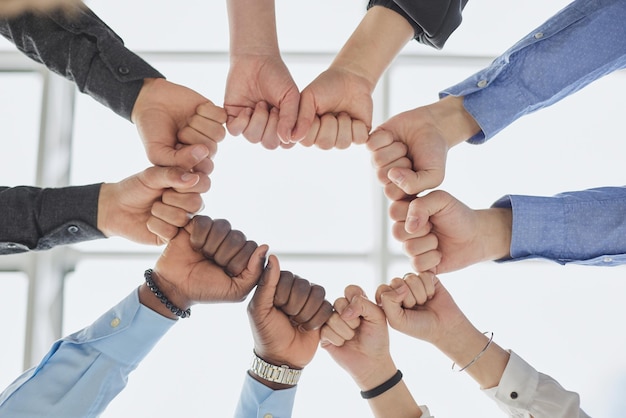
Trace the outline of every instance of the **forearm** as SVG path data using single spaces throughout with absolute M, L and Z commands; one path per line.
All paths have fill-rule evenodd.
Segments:
M 585 264 L 610 266 L 626 263 L 626 213 L 623 209 L 626 205 L 626 187 L 605 187 L 580 191 L 568 192 L 549 197 L 509 195 L 496 202 L 493 206 L 512 210 L 512 231 L 510 251 L 510 257 L 515 260 L 530 258 L 545 258 L 564 264 L 571 262 Z
M 129 120 L 131 112 L 138 94 L 142 87 L 144 78 L 162 78 L 161 74 L 138 56 L 124 47 L 123 41 L 87 7 L 82 5 L 71 6 L 71 13 L 65 13 L 59 10 L 47 13 L 31 14 L 27 13 L 13 19 L 0 19 L 0 33 L 30 58 L 43 64 L 52 71 L 74 82 L 80 91 L 89 95 L 115 112 Z
M 396 56 L 411 38 L 413 33 L 412 29 L 405 18 L 393 11 L 382 7 L 372 7 L 367 13 L 346 43 L 340 51 L 331 65 L 331 68 L 336 68 L 351 72 L 365 79 L 373 90 L 385 70 Z
M 30 250 L 44 250 L 59 245 L 70 244 L 104 237 L 97 227 L 97 214 L 100 185 L 95 185 L 45 189 L 23 186 L 11 188 L 0 188 L 0 211 L 3 215 L 0 220 L 0 253 L 5 254 Z
M 229 24 L 230 44 L 230 53 L 231 57 L 235 57 L 243 55 L 280 55 L 276 30 L 275 7 L 274 0 L 228 0 L 227 4 Z

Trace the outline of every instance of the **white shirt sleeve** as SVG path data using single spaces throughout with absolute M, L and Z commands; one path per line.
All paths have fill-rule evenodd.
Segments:
M 482 390 L 487 396 L 494 400 L 499 407 L 511 417 L 516 418 L 558 418 L 589 417 L 580 407 L 580 399 L 578 393 L 565 390 L 554 378 L 537 371 L 520 357 L 511 351 L 509 360 L 498 386 Z

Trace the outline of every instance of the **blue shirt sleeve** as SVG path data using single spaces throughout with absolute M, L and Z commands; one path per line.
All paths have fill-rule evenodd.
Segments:
M 263 418 L 269 416 L 276 418 L 291 418 L 297 386 L 288 389 L 274 390 L 262 384 L 250 376 L 246 373 L 244 383 L 234 417 L 237 418 Z
M 54 343 L 51 349 L 39 364 L 25 372 L 0 395 L 0 416 L 13 418 L 40 417 L 45 416 L 71 418 L 97 417 L 125 386 L 129 375 L 176 321 L 164 317 L 139 303 L 137 288 L 135 291 L 89 326 Z
M 543 258 L 555 261 L 561 264 L 571 263 L 601 266 L 612 266 L 626 264 L 626 186 L 622 187 L 605 187 L 579 191 L 562 193 L 552 197 L 544 197 L 508 195 L 495 202 L 493 207 L 507 207 L 512 209 L 513 221 L 510 253 L 513 260 L 533 258 Z
M 522 116 L 553 104 L 609 73 L 626 66 L 626 2 L 619 0 L 576 0 L 529 34 L 495 60 L 491 65 L 458 84 L 440 92 L 440 96 L 464 96 L 464 107 L 474 118 L 483 131 L 469 139 L 469 143 L 483 143 Z

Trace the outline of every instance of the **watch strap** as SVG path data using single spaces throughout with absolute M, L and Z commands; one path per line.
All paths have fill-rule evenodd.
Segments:
M 297 384 L 302 373 L 302 369 L 293 369 L 286 365 L 277 366 L 269 363 L 254 354 L 250 370 L 256 375 L 265 380 L 272 382 L 289 385 L 295 385 Z

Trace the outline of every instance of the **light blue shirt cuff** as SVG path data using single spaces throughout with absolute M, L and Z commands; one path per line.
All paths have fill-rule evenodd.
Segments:
M 287 418 L 291 417 L 297 389 L 297 385 L 289 389 L 275 390 L 269 388 L 256 380 L 246 373 L 240 399 L 237 406 L 235 414 L 235 418 L 263 418 L 269 416 L 276 418 Z

